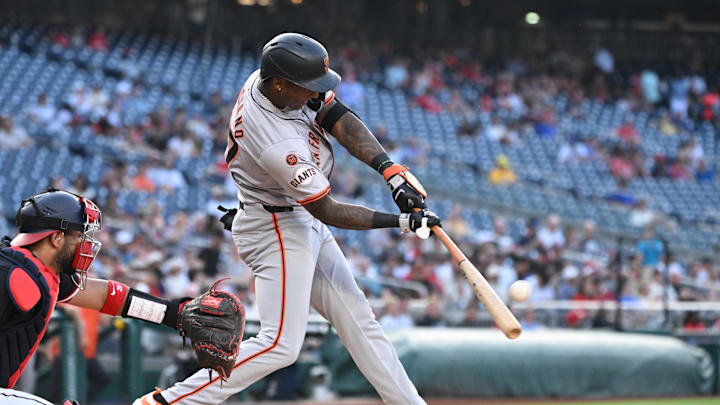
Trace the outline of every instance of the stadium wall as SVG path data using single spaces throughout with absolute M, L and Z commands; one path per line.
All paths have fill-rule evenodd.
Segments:
M 560 398 L 660 397 L 709 395 L 718 376 L 709 352 L 672 337 L 610 332 L 578 331 L 550 331 L 526 332 L 516 341 L 507 340 L 498 330 L 416 328 L 391 334 L 391 338 L 410 377 L 424 397 L 459 397 L 476 398 L 483 397 Z M 374 390 L 354 365 L 349 354 L 338 341 L 328 342 L 325 357 L 330 365 L 333 377 L 332 388 L 343 396 L 374 396 Z

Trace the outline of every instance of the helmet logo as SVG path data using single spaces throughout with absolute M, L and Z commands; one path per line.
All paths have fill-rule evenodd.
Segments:
M 323 64 L 324 62 L 324 72 L 327 73 L 329 69 L 329 59 L 327 55 L 324 59 Z

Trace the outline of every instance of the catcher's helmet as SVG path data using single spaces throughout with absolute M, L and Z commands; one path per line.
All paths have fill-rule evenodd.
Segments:
M 97 206 L 90 200 L 66 191 L 51 188 L 46 191 L 38 194 L 23 201 L 16 215 L 16 225 L 20 233 L 11 240 L 11 246 L 27 246 L 35 243 L 57 231 L 80 231 L 82 235 L 77 247 L 73 263 L 72 273 L 79 272 L 80 276 L 81 288 L 84 288 L 88 268 L 96 256 L 101 246 L 101 242 L 94 240 L 94 233 L 101 228 L 101 213 Z
M 321 93 L 334 89 L 340 83 L 341 79 L 339 75 L 329 68 L 328 54 L 325 48 L 317 41 L 307 36 L 296 33 L 283 33 L 270 40 L 263 48 L 261 58 L 261 70 L 260 75 L 263 80 L 273 77 L 281 77 L 308 90 Z

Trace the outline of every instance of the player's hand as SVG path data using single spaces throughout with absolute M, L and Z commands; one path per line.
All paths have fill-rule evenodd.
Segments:
M 426 239 L 430 234 L 430 230 L 433 226 L 441 224 L 441 220 L 436 214 L 431 211 L 426 209 L 423 209 L 417 212 L 400 214 L 399 225 L 402 233 L 414 232 L 423 239 Z
M 417 208 L 422 209 L 426 208 L 425 201 L 427 194 L 424 188 L 407 167 L 398 164 L 394 164 L 386 168 L 382 173 L 391 191 L 392 197 L 402 213 L 409 213 Z

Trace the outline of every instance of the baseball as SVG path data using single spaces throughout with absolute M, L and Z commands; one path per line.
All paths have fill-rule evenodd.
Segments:
M 530 297 L 531 291 L 531 287 L 528 281 L 522 280 L 518 280 L 511 284 L 509 289 L 510 297 L 515 301 L 521 302 L 526 300 Z

